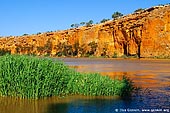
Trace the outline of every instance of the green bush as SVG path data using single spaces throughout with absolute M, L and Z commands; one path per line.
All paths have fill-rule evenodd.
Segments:
M 114 52 L 113 56 L 111 57 L 114 58 L 118 58 L 118 56 L 117 52 Z
M 140 12 L 146 9 L 140 8 L 134 11 L 135 12 Z
M 86 23 L 86 26 L 89 27 L 93 24 L 93 20 L 88 20 L 90 21 Z
M 111 19 L 103 19 L 99 22 L 102 23 L 104 23 L 110 20 Z
M 119 58 L 122 58 L 127 59 L 129 57 L 127 55 L 123 55 Z
M 131 94 L 133 87 L 132 83 L 129 79 L 125 78 L 124 77 L 121 81 L 117 79 L 113 80 L 106 76 L 102 76 L 99 74 L 82 74 L 72 69 L 70 69 L 60 61 L 53 60 L 46 58 L 40 58 L 29 56 L 10 55 L 7 55 L 0 57 L 0 96 L 14 96 L 22 98 L 31 98 L 36 99 L 40 98 L 53 96 L 72 95 L 88 95 L 99 96 L 103 95 L 107 96 L 111 96 L 115 95 L 124 96 Z
M 114 12 L 112 15 L 112 18 L 115 19 L 116 19 L 123 16 L 123 14 L 117 11 L 118 12 Z
M 7 54 L 11 54 L 11 51 L 3 49 L 0 49 L 0 56 Z

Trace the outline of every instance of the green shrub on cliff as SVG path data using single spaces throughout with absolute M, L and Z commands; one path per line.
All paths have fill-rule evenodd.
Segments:
M 146 9 L 140 8 L 134 11 L 135 12 L 139 12 L 144 10 Z
M 93 20 L 89 20 L 86 24 L 87 27 L 89 27 L 93 24 Z
M 117 52 L 114 52 L 113 56 L 111 57 L 114 58 L 118 58 L 118 56 Z
M 114 12 L 112 15 L 112 18 L 115 19 L 116 19 L 123 16 L 123 14 L 117 11 L 118 12 Z
M 0 49 L 0 56 L 7 54 L 11 54 L 11 51 L 3 49 Z
M 99 22 L 102 23 L 106 23 L 104 22 L 111 20 L 109 19 L 103 19 Z

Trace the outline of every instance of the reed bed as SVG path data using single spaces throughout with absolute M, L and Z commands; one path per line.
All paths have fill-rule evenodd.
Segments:
M 124 97 L 125 96 L 130 95 L 133 89 L 133 86 L 131 81 L 125 77 L 121 80 L 116 79 L 112 80 L 107 76 L 102 76 L 99 74 L 93 73 L 95 74 L 84 74 L 74 71 L 76 70 L 71 69 L 62 62 L 60 61 L 56 61 L 46 58 L 39 58 L 31 56 L 10 55 L 6 55 L 1 57 L 0 58 L 0 96 L 13 96 L 23 98 L 31 98 L 36 99 L 46 97 L 55 96 L 72 95 L 103 96 L 112 96 L 116 95 Z

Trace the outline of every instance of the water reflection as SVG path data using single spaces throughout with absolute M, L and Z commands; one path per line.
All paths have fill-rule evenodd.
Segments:
M 27 100 L 15 98 L 7 97 L 9 98 L 5 97 L 0 97 L 0 112 L 3 113 L 35 113 L 42 112 L 42 109 L 38 109 L 41 108 L 37 106 L 41 105 L 36 101 L 31 100 Z
M 10 97 L 0 97 L 0 113 L 99 113 L 102 109 L 105 110 L 107 109 L 107 111 L 111 109 L 112 108 L 108 105 L 116 101 L 120 100 L 120 98 L 115 96 L 116 97 L 104 97 L 100 96 L 96 97 L 78 96 L 69 96 L 67 97 L 54 97 L 36 100 L 31 100 L 14 98 Z
M 170 60 L 146 60 L 144 59 L 140 60 L 128 59 L 130 60 L 110 59 L 87 59 L 89 58 L 83 59 L 60 59 L 62 60 L 67 64 L 76 69 L 77 71 L 82 72 L 99 72 L 103 75 L 107 75 L 111 77 L 112 78 L 122 78 L 123 75 L 125 75 L 132 79 L 135 85 L 144 88 L 149 88 L 157 90 L 161 87 L 170 87 Z M 166 90 L 163 91 L 167 92 Z
M 93 98 L 88 98 L 84 99 L 72 99 L 74 100 L 68 103 L 61 103 L 63 104 L 57 103 L 49 105 L 48 109 L 46 113 L 111 113 L 115 111 L 115 108 L 117 108 L 120 106 L 114 106 L 117 105 L 123 105 L 125 106 L 129 104 L 129 103 L 122 101 L 119 99 L 120 100 L 114 99 L 109 99 L 97 98 L 91 99 Z M 118 102 L 122 104 L 114 104 Z
M 145 108 L 149 109 L 150 108 L 155 109 L 159 108 L 160 109 L 170 109 L 170 101 L 169 96 L 161 93 L 158 93 L 146 91 L 144 92 L 138 93 L 138 95 L 132 95 L 135 97 L 133 97 L 129 100 L 125 100 L 117 98 L 104 98 L 100 97 L 96 98 L 79 96 L 75 96 L 62 98 L 53 97 L 51 100 L 51 98 L 36 100 L 38 101 L 32 100 L 16 100 L 18 99 L 4 97 L 0 99 L 1 104 L 0 105 L 0 112 L 3 113 L 115 113 L 115 110 L 128 109 L 138 109 L 140 110 Z
M 56 104 L 52 104 L 48 105 L 47 112 L 45 113 L 68 113 L 68 103 L 58 103 Z
M 125 75 L 132 79 L 135 85 L 143 88 L 138 93 L 133 95 L 132 99 L 133 100 L 129 102 L 133 104 L 130 104 L 126 105 L 126 108 L 133 108 L 135 104 L 136 109 L 137 108 L 156 108 L 169 108 L 170 110 L 170 98 L 169 100 L 170 94 L 170 66 L 170 60 L 144 60 L 146 59 L 140 60 L 122 60 L 106 59 L 108 60 L 100 59 L 93 59 L 95 60 L 87 59 L 82 59 L 74 60 L 70 61 L 69 59 L 64 59 L 65 63 L 72 66 L 78 71 L 81 72 L 100 72 L 103 76 L 107 75 L 111 77 L 112 78 L 122 78 L 123 75 Z M 121 108 L 122 103 L 116 102 L 116 104 L 120 104 Z M 81 64 L 81 61 L 85 61 L 86 62 Z
M 146 91 L 145 93 L 136 95 L 131 99 L 129 100 L 124 100 L 120 99 L 116 100 L 108 99 L 88 99 L 90 100 L 78 99 L 79 100 L 74 99 L 74 100 L 68 103 L 63 104 L 62 102 L 60 105 L 60 103 L 49 105 L 49 107 L 46 113 L 114 113 L 117 111 L 115 110 L 129 109 L 134 109 L 137 111 L 134 113 L 139 112 L 139 113 L 143 110 L 141 109 L 170 109 L 169 97 L 166 95 L 158 94 L 151 92 L 150 93 Z M 159 100 L 160 99 L 162 100 Z M 166 103 L 163 103 L 164 102 Z M 153 104 L 150 104 L 151 103 Z

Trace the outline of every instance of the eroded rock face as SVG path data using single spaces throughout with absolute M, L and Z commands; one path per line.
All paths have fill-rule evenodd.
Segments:
M 78 28 L 61 31 L 53 32 L 49 32 L 41 34 L 15 37 L 6 37 L 0 39 L 0 50 L 6 50 L 11 51 L 12 54 L 18 53 L 21 54 L 32 54 L 41 55 L 64 56 L 75 56 L 79 57 L 92 55 L 95 56 L 104 56 L 111 57 L 115 55 L 120 56 L 124 55 L 131 56 L 136 55 L 140 57 L 170 56 L 170 8 L 169 4 L 164 6 L 158 6 L 147 9 L 143 11 L 128 15 L 118 19 L 114 20 L 108 21 L 104 23 L 87 27 L 83 26 Z

